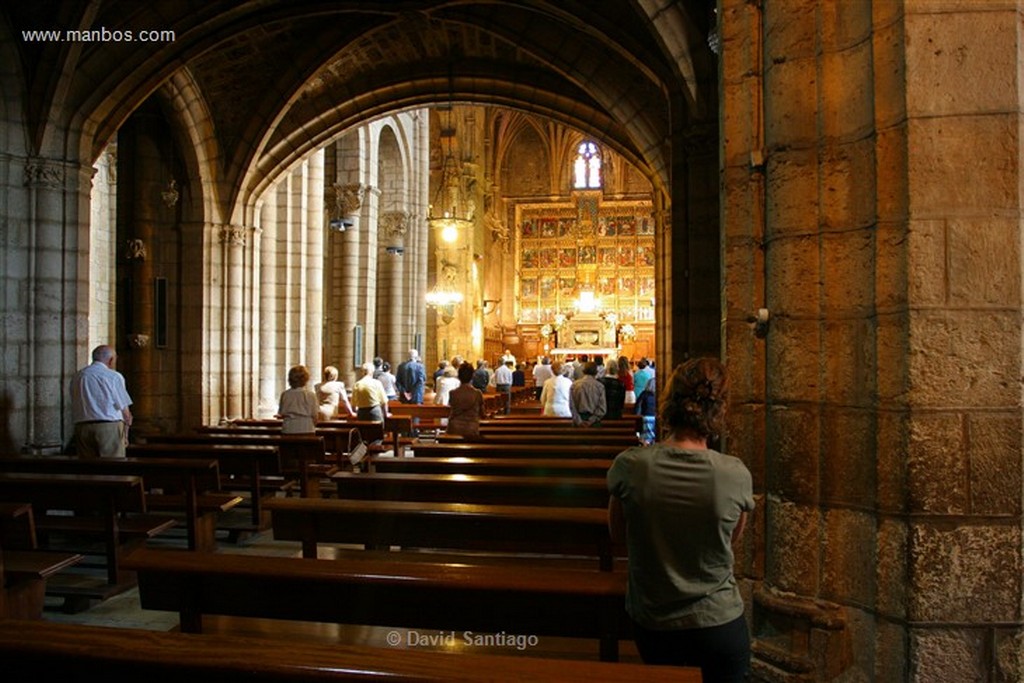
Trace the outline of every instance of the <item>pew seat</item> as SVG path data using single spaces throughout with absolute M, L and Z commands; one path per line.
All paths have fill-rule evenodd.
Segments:
M 58 680 L 139 680 L 148 683 L 179 683 L 184 680 L 247 683 L 256 679 L 268 683 L 311 683 L 315 681 L 387 681 L 397 683 L 482 683 L 497 680 L 515 681 L 607 683 L 630 681 L 700 683 L 700 670 L 641 665 L 466 652 L 453 654 L 410 647 L 374 647 L 362 645 L 312 643 L 261 636 L 179 633 L 15 620 L 0 620 L 0 657 L 3 661 L 5 681 L 38 681 L 41 671 Z
M 517 565 L 512 567 L 351 559 L 344 562 L 317 559 L 188 553 L 140 548 L 125 560 L 127 566 L 137 573 L 142 608 L 178 612 L 182 632 L 202 633 L 204 615 L 215 615 L 384 626 L 596 639 L 602 661 L 615 661 L 618 657 L 618 640 L 631 637 L 631 624 L 624 608 L 626 573 L 548 568 L 542 562 L 533 568 Z
M 598 559 L 599 569 L 611 570 L 614 556 L 625 557 L 624 547 L 613 547 L 608 530 L 606 510 L 599 508 L 565 508 L 546 506 L 473 505 L 458 503 L 423 503 L 407 501 L 361 501 L 334 499 L 278 498 L 265 502 L 271 513 L 275 540 L 301 541 L 305 558 L 316 558 L 319 544 L 360 544 L 370 548 L 395 546 L 436 549 L 459 549 L 555 556 L 574 555 Z M 405 559 L 403 553 L 394 559 Z
M 403 500 L 427 502 L 455 502 L 479 504 L 551 506 L 559 507 L 593 507 L 605 509 L 608 503 L 608 493 L 605 478 L 589 476 L 532 476 L 458 474 L 372 473 L 337 472 L 331 476 L 338 498 L 369 500 Z
M 392 472 L 446 474 L 460 473 L 465 474 L 504 475 L 523 476 L 527 475 L 544 476 L 592 476 L 604 478 L 613 461 L 609 459 L 587 458 L 532 458 L 444 457 L 416 456 L 418 457 L 373 458 L 369 461 L 368 472 Z

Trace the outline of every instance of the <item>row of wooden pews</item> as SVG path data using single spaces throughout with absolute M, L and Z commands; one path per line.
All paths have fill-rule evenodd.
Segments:
M 64 599 L 65 611 L 78 611 L 135 586 L 135 575 L 123 568 L 123 557 L 128 553 L 177 527 L 183 528 L 187 549 L 207 552 L 215 549 L 217 516 L 237 506 L 242 498 L 220 490 L 219 461 L 208 456 L 200 459 L 163 458 L 85 459 L 67 456 L 11 455 L 0 458 L 0 500 L 12 505 L 27 504 L 32 511 L 33 540 L 40 548 L 77 553 L 82 559 L 68 571 L 49 577 L 46 594 Z
M 237 620 L 258 619 L 363 624 L 454 632 L 515 633 L 595 640 L 600 660 L 616 661 L 619 641 L 630 636 L 624 609 L 624 549 L 612 545 L 605 520 L 604 472 L 622 444 L 522 442 L 504 439 L 478 443 L 413 443 L 414 458 L 370 456 L 365 472 L 353 472 L 351 467 L 311 469 L 299 478 L 332 483 L 328 490 L 317 485 L 249 487 L 248 495 L 270 523 L 276 541 L 295 541 L 297 557 L 262 557 L 217 553 L 187 553 L 143 547 L 126 558 L 123 566 L 137 576 L 143 608 L 177 611 L 182 631 L 215 638 L 239 628 Z M 206 430 L 201 439 L 138 445 L 132 457 L 215 457 L 222 481 L 288 479 L 288 470 L 282 461 L 283 439 L 267 424 L 267 432 L 245 435 L 253 440 L 237 444 L 217 443 L 217 434 Z M 633 667 L 587 662 L 577 674 L 617 680 Z M 319 466 L 332 449 L 322 442 L 298 461 Z M 574 679 L 576 663 L 560 662 L 551 668 L 551 679 Z M 699 680 L 699 673 L 671 669 L 674 680 Z M 420 463 L 443 470 L 400 469 Z M 274 451 L 276 462 L 254 454 Z M 265 467 L 253 469 L 251 460 L 260 460 Z M 378 661 L 391 660 L 391 649 Z M 645 678 L 657 674 L 645 667 Z
M 381 624 L 440 629 L 477 628 L 533 630 L 548 635 L 597 639 L 601 659 L 616 660 L 619 640 L 630 635 L 624 612 L 625 574 L 614 570 L 615 559 L 623 560 L 624 550 L 613 547 L 607 530 L 605 474 L 609 459 L 630 444 L 628 426 L 616 444 L 468 443 L 414 443 L 415 457 L 371 457 L 369 472 L 342 470 L 329 474 L 336 500 L 315 496 L 267 497 L 262 506 L 271 515 L 274 539 L 296 541 L 304 558 L 264 558 L 248 562 L 220 558 L 169 557 L 157 550 L 134 554 L 130 564 L 139 575 L 143 606 L 178 611 L 183 630 L 199 630 L 216 615 Z M 431 459 L 461 460 L 463 470 L 454 474 L 375 471 Z M 459 455 L 489 453 L 510 464 L 490 475 L 469 472 L 475 460 Z M 545 472 L 543 463 L 591 461 L 595 456 L 606 461 L 570 474 Z M 316 606 L 290 597 L 312 584 L 318 585 Z M 318 558 L 337 557 L 338 545 L 356 546 L 343 551 L 344 563 Z M 290 596 L 281 600 L 256 599 L 254 591 L 262 595 Z M 441 597 L 430 603 L 424 591 Z M 537 459 L 541 468 L 524 464 Z

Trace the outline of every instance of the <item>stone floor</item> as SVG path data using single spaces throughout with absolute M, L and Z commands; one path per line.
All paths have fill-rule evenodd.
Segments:
M 207 626 L 207 630 L 220 630 L 247 635 L 271 636 L 277 638 L 365 645 L 386 648 L 394 647 L 531 656 L 540 656 L 592 660 L 598 659 L 597 641 L 562 638 L 542 637 L 527 642 L 528 634 L 518 639 L 506 638 L 500 645 L 484 646 L 467 639 L 464 634 L 420 629 L 416 630 L 315 623 L 288 622 L 276 620 L 240 619 L 223 619 Z M 43 618 L 54 622 L 86 624 L 148 630 L 167 631 L 176 629 L 178 624 L 177 613 L 141 609 L 137 588 L 93 604 L 85 611 L 69 614 L 62 610 L 61 601 L 48 599 Z M 300 557 L 301 549 L 297 542 L 274 541 L 269 531 L 246 538 L 237 544 L 228 542 L 226 537 L 221 540 L 217 552 Z M 154 547 L 184 547 L 184 537 L 169 536 L 149 542 Z M 620 659 L 625 662 L 640 662 L 632 642 L 621 642 Z

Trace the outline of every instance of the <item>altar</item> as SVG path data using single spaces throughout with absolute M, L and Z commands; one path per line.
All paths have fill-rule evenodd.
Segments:
M 575 347 L 569 348 L 557 347 L 547 352 L 549 356 L 556 357 L 575 356 L 586 355 L 591 358 L 598 356 L 606 358 L 620 355 L 620 348 L 612 347 Z
M 556 347 L 548 352 L 551 356 L 557 357 L 586 355 L 592 358 L 596 356 L 606 357 L 619 355 L 620 347 L 617 343 L 615 326 L 609 324 L 597 313 L 578 313 L 574 316 L 566 320 L 557 331 L 557 340 Z

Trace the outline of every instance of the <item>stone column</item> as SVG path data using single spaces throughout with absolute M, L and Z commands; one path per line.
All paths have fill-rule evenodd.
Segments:
M 243 399 L 245 379 L 243 375 L 244 363 L 243 344 L 245 340 L 245 334 L 243 310 L 244 302 L 244 260 L 248 229 L 239 225 L 220 226 L 220 239 L 223 251 L 224 277 L 225 286 L 224 291 L 225 306 L 224 317 L 224 354 L 223 363 L 224 371 L 223 394 L 224 417 L 228 419 L 245 417 Z
M 380 348 L 382 357 L 389 360 L 394 368 L 407 357 L 410 337 L 406 333 L 406 321 L 410 314 L 410 303 L 406 294 L 410 274 L 405 251 L 406 235 L 408 227 L 408 214 L 403 211 L 390 211 L 379 214 L 379 238 L 382 243 L 380 273 L 381 278 L 377 293 L 382 318 L 378 322 Z
M 337 240 L 340 244 L 339 266 L 341 274 L 341 286 L 336 295 L 335 314 L 339 316 L 341 333 L 339 369 L 343 371 L 347 386 L 352 386 L 360 376 L 355 367 L 369 359 L 367 340 L 363 326 L 362 354 L 357 357 L 355 343 L 356 327 L 361 320 L 358 313 L 359 308 L 360 290 L 363 286 L 360 276 L 360 260 L 361 242 L 365 233 L 357 228 L 361 221 L 358 217 L 361 206 L 360 185 L 349 185 L 347 195 L 355 199 L 347 204 L 354 219 L 353 228 L 348 230 Z
M 306 216 L 303 224 L 305 249 L 304 260 L 301 267 L 304 277 L 305 316 L 302 324 L 305 329 L 305 347 L 302 351 L 302 356 L 311 374 L 311 385 L 322 375 L 324 310 L 323 304 L 324 222 L 324 153 L 322 149 L 309 157 L 304 165 L 306 192 Z
M 27 191 L 27 270 L 24 285 L 27 316 L 25 377 L 32 378 L 24 384 L 28 388 L 25 439 L 25 447 L 32 452 L 59 452 L 71 433 L 71 423 L 65 420 L 70 410 L 67 383 L 77 364 L 86 365 L 89 353 L 78 347 L 84 344 L 87 331 L 77 297 L 79 269 L 83 262 L 78 253 L 79 238 L 84 231 L 78 223 L 80 204 L 79 193 L 87 198 L 92 170 L 61 161 L 35 158 L 26 160 L 24 168 L 24 184 Z
M 377 313 L 379 266 L 379 255 L 378 230 L 370 226 L 376 226 L 380 192 L 375 186 L 363 184 L 362 189 L 361 205 L 359 221 L 360 229 L 358 272 L 357 307 L 358 315 L 364 327 L 366 356 L 369 361 L 374 355 L 374 343 L 377 336 Z
M 278 198 L 280 190 L 277 185 L 266 192 L 260 212 L 261 243 L 260 248 L 260 288 L 264 295 L 260 297 L 259 310 L 259 390 L 256 416 L 263 418 L 271 417 L 277 412 L 279 393 L 276 358 L 277 350 L 277 314 L 276 297 L 271 295 L 276 286 L 276 267 L 279 211 Z
M 946 8 L 930 3 L 908 5 L 903 12 L 876 2 L 877 52 L 886 51 L 875 71 L 886 76 L 884 106 L 875 108 L 880 130 L 878 186 L 880 213 L 893 218 L 877 251 L 895 277 L 883 281 L 887 288 L 907 280 L 902 297 L 894 296 L 886 312 L 891 322 L 879 330 L 879 356 L 887 359 L 908 348 L 897 373 L 880 378 L 879 395 L 896 409 L 885 425 L 886 450 L 878 468 L 887 519 L 882 529 L 886 614 L 906 615 L 909 676 L 914 680 L 1021 680 L 1024 676 L 1020 642 L 1024 639 L 1024 548 L 1022 544 L 1022 285 L 1022 134 L 1024 77 L 1020 68 L 1024 55 L 1018 6 L 979 1 Z M 901 202 L 906 201 L 905 233 L 900 235 Z M 898 542 L 906 543 L 906 556 L 892 551 Z M 903 168 L 906 176 L 891 177 L 890 170 Z

